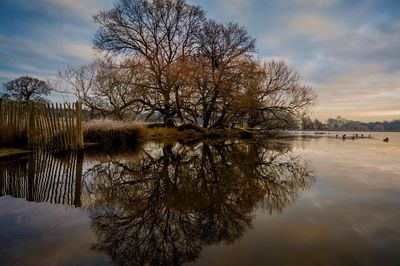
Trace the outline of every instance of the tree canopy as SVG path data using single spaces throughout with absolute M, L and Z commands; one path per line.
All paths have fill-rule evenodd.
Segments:
M 104 64 L 94 63 L 79 67 L 71 67 L 59 76 L 73 86 L 74 93 L 85 105 L 103 115 L 112 115 L 121 120 L 126 113 L 144 113 L 148 117 L 156 117 L 162 120 L 166 126 L 174 126 L 184 123 L 194 123 L 205 128 L 217 128 L 239 123 L 254 127 L 263 127 L 288 124 L 305 111 L 315 100 L 311 87 L 302 84 L 300 75 L 283 62 L 264 62 L 256 57 L 255 39 L 251 37 L 245 28 L 234 22 L 223 24 L 207 18 L 204 11 L 198 6 L 189 4 L 184 0 L 118 0 L 111 10 L 98 12 L 93 18 L 99 27 L 94 39 L 94 46 L 101 51 L 107 52 L 110 59 L 100 59 Z M 272 119 L 278 123 L 270 123 Z
M 43 96 L 49 95 L 52 89 L 48 83 L 39 79 L 27 76 L 21 76 L 21 77 L 3 84 L 6 91 L 2 96 L 2 97 L 10 99 L 20 100 L 24 100 L 29 101 L 27 100 L 38 101 L 46 101 Z

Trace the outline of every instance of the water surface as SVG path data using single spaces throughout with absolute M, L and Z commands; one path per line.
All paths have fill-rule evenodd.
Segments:
M 38 154 L 31 158 L 0 164 L 0 255 L 3 265 L 137 265 L 146 264 L 253 265 L 400 265 L 400 133 L 388 133 L 389 143 L 382 142 L 383 135 L 376 133 L 371 139 L 341 140 L 331 133 L 317 138 L 302 138 L 277 140 L 180 144 L 176 143 L 148 143 L 131 151 L 116 153 L 92 152 L 62 155 Z

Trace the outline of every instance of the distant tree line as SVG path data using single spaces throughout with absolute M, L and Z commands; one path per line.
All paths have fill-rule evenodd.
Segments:
M 301 119 L 301 129 L 306 130 L 325 130 L 348 131 L 400 131 L 400 119 L 398 120 L 378 122 L 365 122 L 350 120 L 343 118 L 339 116 L 335 119 L 336 118 L 331 118 L 327 119 L 325 123 L 322 122 L 317 119 L 313 120 L 310 117 L 306 116 Z
M 303 84 L 300 75 L 282 61 L 263 62 L 255 57 L 255 40 L 250 37 L 246 29 L 236 23 L 222 24 L 206 18 L 205 13 L 199 6 L 189 4 L 184 0 L 118 0 L 112 10 L 98 12 L 93 18 L 99 27 L 94 39 L 94 46 L 106 55 L 89 64 L 76 67 L 69 67 L 58 76 L 69 85 L 68 93 L 72 93 L 89 108 L 93 116 L 108 117 L 123 119 L 137 116 L 161 120 L 167 126 L 171 127 L 184 123 L 191 123 L 206 128 L 216 128 L 242 124 L 252 127 L 271 128 L 289 128 L 313 104 L 315 97 L 310 86 Z

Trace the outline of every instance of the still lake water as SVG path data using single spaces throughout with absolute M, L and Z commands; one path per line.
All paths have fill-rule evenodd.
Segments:
M 0 265 L 136 265 L 146 264 L 241 265 L 400 265 L 400 133 L 370 133 L 375 138 L 350 140 L 336 139 L 333 132 L 322 137 L 286 139 L 254 142 L 181 144 L 177 143 L 148 143 L 132 151 L 116 154 L 89 152 L 83 154 L 57 155 L 41 154 L 18 161 L 0 163 Z M 381 142 L 386 135 L 391 140 L 387 143 Z

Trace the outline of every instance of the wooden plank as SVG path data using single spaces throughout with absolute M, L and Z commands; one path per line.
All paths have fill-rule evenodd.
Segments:
M 28 142 L 29 143 L 29 111 L 30 111 L 28 102 L 25 102 L 24 105 L 25 109 L 24 112 L 24 116 L 25 120 L 24 122 L 26 138 L 27 138 Z M 29 148 L 29 144 L 28 145 Z
M 82 122 L 82 118 L 81 113 L 82 109 L 82 105 L 80 102 L 76 102 L 76 113 L 77 131 L 76 130 L 77 138 L 77 148 L 79 149 L 83 149 L 84 147 L 83 137 Z
M 50 151 L 51 149 L 51 145 L 50 134 L 51 130 L 49 125 L 48 122 L 48 116 L 49 114 L 47 110 L 47 104 L 43 103 L 45 104 L 41 104 L 42 113 L 43 129 L 45 140 L 46 150 Z
M 10 102 L 9 105 L 10 105 L 9 108 L 9 125 L 12 129 L 13 127 L 13 120 L 14 110 L 14 106 L 13 102 Z
M 68 149 L 67 148 L 67 144 L 66 131 L 64 120 L 63 117 L 63 113 L 62 106 L 60 103 L 59 108 L 59 112 L 60 116 L 58 120 L 60 124 L 61 128 L 61 131 L 63 142 L 61 149 L 64 150 Z
M 65 148 L 69 150 L 70 148 L 70 140 L 69 129 L 68 112 L 66 103 L 64 103 L 63 106 L 63 117 L 65 129 L 66 142 L 66 146 Z
M 16 136 L 20 137 L 19 126 L 19 115 L 20 109 L 19 111 L 20 102 L 15 102 L 15 119 L 14 117 L 15 121 L 15 132 Z
M 42 111 L 41 104 L 36 104 L 36 117 L 38 125 L 37 135 L 38 137 L 38 149 L 42 149 L 46 147 L 45 145 L 44 128 L 42 117 L 43 115 Z
M 62 134 L 62 125 L 61 127 L 59 117 L 60 115 L 58 105 L 58 103 L 56 103 L 55 107 L 55 113 L 56 117 L 55 118 L 55 122 L 57 129 L 57 134 L 59 139 L 59 143 L 58 150 L 61 150 L 64 146 L 64 142 Z
M 55 150 L 57 149 L 58 143 L 59 143 L 58 138 L 56 135 L 56 130 L 57 132 L 55 121 L 55 116 L 54 105 L 55 104 L 51 103 L 51 107 L 49 104 L 49 117 L 51 125 L 52 130 L 51 131 L 51 136 L 53 145 L 52 149 Z
M 67 103 L 64 103 L 64 110 L 65 112 L 64 117 L 66 125 L 66 131 L 68 146 L 67 144 L 69 150 L 72 149 L 72 138 L 71 133 L 70 118 L 70 114 L 69 110 L 68 105 Z
M 3 117 L 4 115 L 4 107 L 3 109 L 4 103 L 4 101 L 1 97 L 0 100 L 0 124 L 3 125 L 4 125 Z
M 46 144 L 46 148 L 47 150 L 51 150 L 52 149 L 51 140 L 51 128 L 49 120 L 48 104 L 43 104 L 42 107 L 42 111 L 45 128 Z
M 35 150 L 38 150 L 40 147 L 40 127 L 39 118 L 38 109 L 38 105 L 37 103 L 33 103 L 34 117 L 35 129 L 34 133 L 35 141 Z
M 69 128 L 71 140 L 71 147 L 72 149 L 76 149 L 77 148 L 76 141 L 74 126 L 74 119 L 75 113 L 73 109 L 73 104 L 68 103 L 69 117 Z
M 34 147 L 34 135 L 35 127 L 34 118 L 34 114 L 33 103 L 29 103 L 29 116 L 28 139 L 29 147 L 32 148 Z
M 71 128 L 72 134 L 74 145 L 74 149 L 78 149 L 77 136 L 76 129 L 77 131 L 76 124 L 76 103 L 72 103 L 71 114 L 72 119 L 71 122 Z

